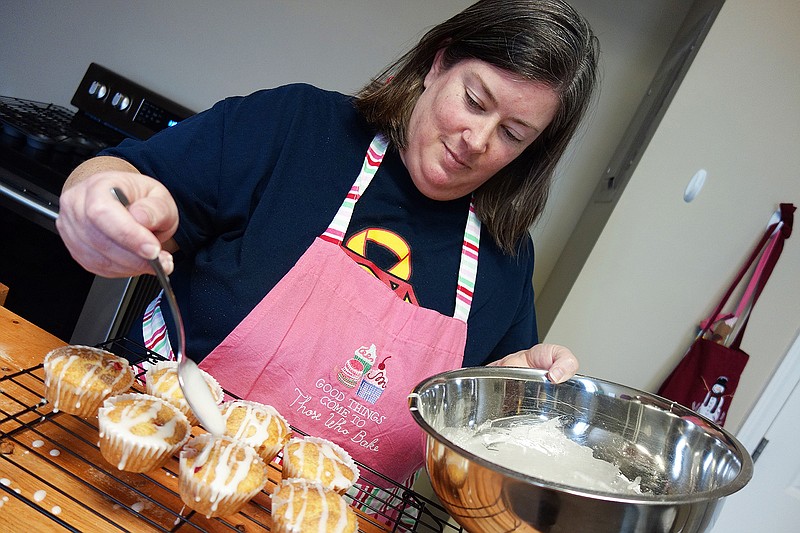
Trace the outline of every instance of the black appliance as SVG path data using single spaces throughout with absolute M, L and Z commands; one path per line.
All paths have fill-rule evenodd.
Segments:
M 112 280 L 89 274 L 72 259 L 56 232 L 55 221 L 58 215 L 58 198 L 64 182 L 72 169 L 104 148 L 118 144 L 125 138 L 144 139 L 192 115 L 192 111 L 96 63 L 91 63 L 70 102 L 77 110 L 57 105 L 0 95 L 0 253 L 0 281 L 10 288 L 5 307 L 66 341 L 94 345 L 125 332 L 157 290 L 155 279 L 151 276 Z

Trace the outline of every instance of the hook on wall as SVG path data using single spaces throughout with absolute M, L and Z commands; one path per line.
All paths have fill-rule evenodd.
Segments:
M 700 168 L 693 176 L 685 188 L 683 198 L 686 203 L 689 203 L 693 201 L 704 185 L 707 177 L 707 170 Z
M 772 215 L 767 225 L 767 227 L 768 227 L 781 221 L 782 217 L 780 209 L 777 209 Z

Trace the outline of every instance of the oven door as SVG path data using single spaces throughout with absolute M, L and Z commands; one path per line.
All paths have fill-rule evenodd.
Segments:
M 95 345 L 114 337 L 124 335 L 138 318 L 149 301 L 157 292 L 157 282 L 153 276 L 119 279 L 106 279 L 87 272 L 71 257 L 56 231 L 57 197 L 0 166 L 0 282 L 10 287 L 5 306 L 19 315 L 65 341 L 75 344 Z

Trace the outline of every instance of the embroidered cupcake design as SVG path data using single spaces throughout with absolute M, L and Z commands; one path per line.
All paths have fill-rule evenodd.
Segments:
M 384 391 L 388 382 L 386 363 L 391 356 L 385 358 L 375 367 L 371 371 L 366 373 L 365 377 L 361 380 L 356 395 L 372 404 L 375 404 Z
M 354 358 L 345 363 L 344 367 L 340 369 L 337 375 L 337 378 L 339 382 L 349 388 L 354 388 L 362 377 L 364 373 L 364 367 L 362 363 Z
M 337 378 L 339 382 L 349 388 L 355 388 L 361 379 L 370 369 L 374 365 L 376 358 L 376 346 L 373 344 L 368 347 L 363 345 L 355 351 L 353 358 L 347 361 L 337 374 Z
M 354 358 L 362 364 L 364 368 L 364 373 L 367 373 L 372 367 L 375 363 L 376 359 L 376 347 L 373 343 L 369 347 L 363 346 L 358 349 L 354 352 Z

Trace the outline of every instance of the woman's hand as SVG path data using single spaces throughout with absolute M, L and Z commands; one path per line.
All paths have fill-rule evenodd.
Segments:
M 537 344 L 530 348 L 509 355 L 486 366 L 501 366 L 526 367 L 547 370 L 547 376 L 553 383 L 560 383 L 574 376 L 578 369 L 579 365 L 577 358 L 569 349 L 563 346 L 552 344 Z
M 152 272 L 148 260 L 158 257 L 167 275 L 173 271 L 172 254 L 176 247 L 171 239 L 178 226 L 178 211 L 174 200 L 166 188 L 158 181 L 138 173 L 135 168 L 123 160 L 111 157 L 100 157 L 88 161 L 77 168 L 66 183 L 60 199 L 60 210 L 56 226 L 61 237 L 73 258 L 87 270 L 105 277 L 125 277 Z M 130 206 L 126 209 L 111 191 L 116 186 L 129 198 Z

